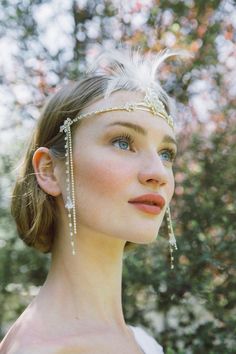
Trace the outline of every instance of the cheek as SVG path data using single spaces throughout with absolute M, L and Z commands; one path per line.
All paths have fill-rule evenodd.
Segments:
M 75 172 L 77 179 L 78 184 L 84 192 L 91 194 L 92 192 L 96 196 L 104 197 L 106 194 L 110 197 L 119 193 L 122 191 L 131 179 L 132 174 L 131 170 L 131 166 L 124 163 L 124 161 L 119 161 L 119 159 L 114 160 L 114 156 L 110 157 L 106 155 L 106 160 L 97 154 L 95 155 L 93 154 L 84 159 L 79 160 L 77 168 Z
M 76 201 L 78 214 L 77 214 L 80 224 L 99 231 L 106 234 L 110 234 L 114 233 L 114 224 L 109 224 L 107 220 L 119 220 L 124 217 L 124 202 L 128 199 L 130 182 L 134 180 L 134 166 L 131 167 L 128 163 L 118 158 L 114 158 L 114 154 L 107 154 L 104 157 L 96 152 L 93 155 L 92 153 L 84 155 L 81 159 L 78 159 L 75 169 Z M 115 228 L 120 229 L 119 224 Z

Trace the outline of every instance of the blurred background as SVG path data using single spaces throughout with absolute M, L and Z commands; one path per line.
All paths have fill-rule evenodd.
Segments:
M 25 246 L 18 238 L 9 208 L 11 191 L 26 145 L 46 97 L 57 90 L 65 83 L 80 77 L 89 63 L 93 61 L 102 48 L 112 48 L 122 42 L 154 53 L 165 48 L 189 50 L 194 58 L 186 60 L 168 60 L 162 67 L 160 78 L 165 89 L 177 102 L 177 136 L 179 144 L 178 156 L 174 166 L 176 186 L 171 208 L 178 249 L 175 253 L 175 269 L 171 271 L 166 226 L 163 226 L 156 242 L 149 246 L 141 246 L 125 253 L 123 293 L 124 310 L 127 322 L 131 324 L 143 325 L 163 346 L 166 354 L 231 354 L 236 353 L 236 182 L 236 116 L 235 112 L 236 96 L 236 4 L 230 0 L 183 0 L 179 1 L 135 0 L 92 1 L 82 0 L 1 0 L 0 5 L 0 233 L 0 339 L 39 290 L 45 279 L 50 259 L 49 255 L 43 255 Z

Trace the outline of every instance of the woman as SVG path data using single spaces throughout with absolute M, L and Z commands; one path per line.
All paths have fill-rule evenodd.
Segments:
M 0 354 L 99 353 L 145 354 L 163 353 L 161 346 L 141 328 L 129 326 L 125 323 L 121 300 L 122 258 L 125 247 L 130 243 L 147 244 L 154 242 L 164 217 L 167 213 L 171 253 L 176 246 L 170 219 L 169 204 L 174 193 L 173 161 L 177 152 L 169 99 L 156 78 L 157 69 L 164 59 L 177 53 L 163 52 L 154 58 L 143 58 L 138 52 L 112 51 L 103 55 L 98 59 L 96 67 L 77 83 L 65 87 L 51 98 L 43 110 L 24 161 L 24 166 L 14 188 L 12 210 L 21 238 L 29 245 L 41 251 L 52 253 L 51 267 L 46 281 L 35 300 L 29 305 L 7 334 L 0 348 Z

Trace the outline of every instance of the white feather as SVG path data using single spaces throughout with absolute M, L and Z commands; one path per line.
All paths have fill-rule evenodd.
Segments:
M 99 56 L 94 64 L 89 71 L 91 73 L 97 72 L 98 74 L 107 76 L 108 80 L 108 84 L 105 93 L 105 97 L 107 97 L 113 92 L 120 89 L 124 89 L 130 91 L 140 91 L 145 93 L 148 88 L 153 88 L 160 99 L 169 106 L 169 99 L 167 93 L 162 88 L 158 79 L 158 71 L 162 63 L 169 57 L 182 55 L 186 56 L 186 51 L 174 51 L 166 49 L 156 54 L 149 54 L 145 56 L 141 54 L 139 50 L 115 49 L 106 51 Z

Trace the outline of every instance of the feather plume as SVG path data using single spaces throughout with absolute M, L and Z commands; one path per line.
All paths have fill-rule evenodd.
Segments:
M 169 57 L 182 55 L 186 56 L 186 51 L 174 51 L 167 49 L 162 51 L 155 55 L 150 53 L 146 56 L 142 55 L 139 50 L 115 49 L 106 51 L 98 57 L 95 64 L 89 69 L 89 73 L 97 72 L 98 74 L 107 76 L 109 82 L 104 96 L 107 97 L 113 92 L 120 89 L 123 89 L 131 91 L 139 91 L 145 93 L 148 88 L 154 89 L 159 98 L 166 104 L 170 103 L 167 93 L 162 88 L 158 79 L 158 71 L 162 63 Z

